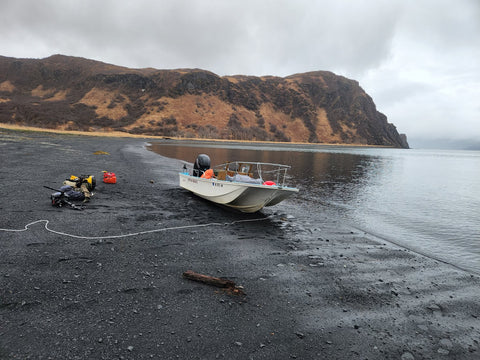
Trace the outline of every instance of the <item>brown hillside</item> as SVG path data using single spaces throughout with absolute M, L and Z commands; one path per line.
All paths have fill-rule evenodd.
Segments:
M 378 112 L 372 100 L 355 81 L 323 71 L 292 75 L 285 78 L 274 77 L 234 76 L 220 77 L 210 72 L 197 69 L 158 70 L 154 69 L 131 69 L 86 59 L 56 55 L 45 59 L 20 59 L 0 57 L 0 122 L 54 129 L 92 131 L 121 131 L 135 134 L 156 135 L 173 137 L 271 141 L 358 144 L 409 147 L 404 138 L 398 134 L 394 125 L 388 123 L 386 116 Z

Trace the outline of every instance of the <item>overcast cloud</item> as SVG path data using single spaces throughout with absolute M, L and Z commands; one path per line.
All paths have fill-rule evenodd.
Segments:
M 0 55 L 21 58 L 41 58 L 56 54 L 78 56 L 135 68 L 151 67 L 159 69 L 200 68 L 222 75 L 244 74 L 285 76 L 309 71 L 326 70 L 357 80 L 375 102 L 379 111 L 383 112 L 401 133 L 406 133 L 412 141 L 423 138 L 480 139 L 480 0 L 333 0 L 329 1 L 293 0 L 139 0 L 132 1 L 72 0 L 3 0 L 0 16 Z

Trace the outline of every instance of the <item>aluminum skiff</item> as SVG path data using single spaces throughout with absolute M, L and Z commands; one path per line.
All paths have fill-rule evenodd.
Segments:
M 194 176 L 185 171 L 179 174 L 180 186 L 203 198 L 218 204 L 224 205 L 247 213 L 255 212 L 267 206 L 272 206 L 277 204 L 299 191 L 297 188 L 285 186 L 286 175 L 287 171 L 290 167 L 286 165 L 254 162 L 231 162 L 217 166 L 213 169 L 214 177 L 208 178 Z

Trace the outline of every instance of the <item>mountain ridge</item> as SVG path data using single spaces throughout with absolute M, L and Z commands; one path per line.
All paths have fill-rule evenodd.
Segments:
M 328 71 L 317 71 L 295 74 L 284 77 L 235 75 L 221 76 L 202 69 L 185 69 L 161 70 L 152 68 L 134 69 L 83 58 L 60 55 L 54 55 L 43 59 L 19 59 L 0 56 L 0 122 L 5 123 L 63 130 L 98 131 L 119 131 L 138 134 L 188 138 L 297 142 L 363 145 L 377 145 L 408 148 L 406 137 L 399 134 L 393 124 L 388 123 L 386 116 L 378 111 L 372 99 L 355 81 Z

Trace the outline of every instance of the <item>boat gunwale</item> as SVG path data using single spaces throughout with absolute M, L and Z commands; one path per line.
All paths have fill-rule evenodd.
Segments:
M 203 182 L 222 182 L 220 183 L 239 185 L 246 187 L 252 187 L 265 189 L 280 190 L 287 190 L 297 192 L 299 192 L 299 189 L 295 187 L 286 186 L 272 185 L 268 185 L 252 183 L 225 180 L 221 180 L 216 178 L 210 178 L 210 179 L 194 176 L 190 174 L 180 172 L 179 175 L 184 175 L 182 176 L 188 177 L 199 180 Z

